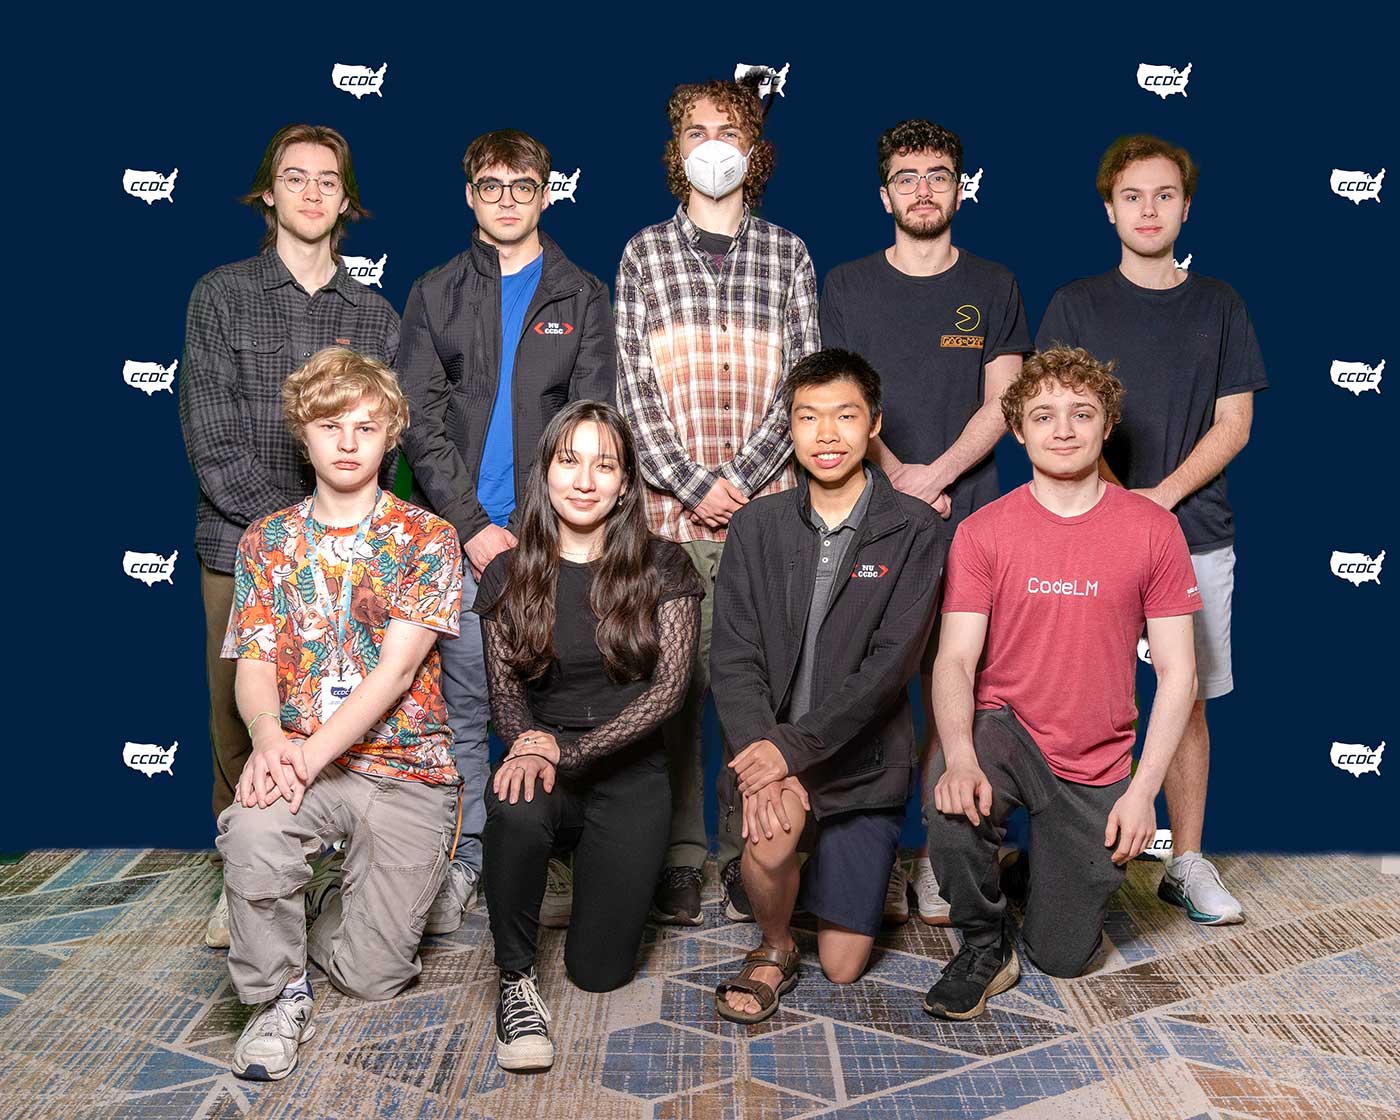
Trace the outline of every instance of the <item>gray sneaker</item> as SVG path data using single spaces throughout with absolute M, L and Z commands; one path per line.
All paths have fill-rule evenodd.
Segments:
M 464 915 L 474 903 L 478 885 L 478 876 L 464 863 L 454 859 L 450 863 L 442 884 L 428 912 L 424 933 L 431 935 L 445 934 L 457 930 L 462 924 Z
M 204 937 L 205 944 L 211 948 L 230 948 L 229 914 L 226 890 L 221 888 L 217 901 L 207 921 Z
M 556 857 L 551 857 L 548 864 L 546 892 L 541 905 L 539 916 L 539 925 L 549 928 L 562 929 L 568 927 L 571 918 L 573 883 L 573 872 L 570 863 Z
M 257 1081 L 275 1081 L 286 1077 L 296 1066 L 299 1045 L 314 1036 L 315 1028 L 312 1022 L 313 999 L 308 978 L 305 989 L 290 990 L 260 1007 L 247 1024 L 234 1049 L 231 1070 L 239 1078 Z
M 1185 909 L 1190 919 L 1199 924 L 1234 924 L 1244 921 L 1242 905 L 1224 886 L 1215 865 L 1198 852 L 1186 852 L 1175 856 L 1166 864 L 1157 894 L 1162 900 Z

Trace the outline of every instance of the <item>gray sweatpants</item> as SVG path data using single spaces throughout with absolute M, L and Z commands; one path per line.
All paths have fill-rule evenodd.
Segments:
M 1103 844 L 1108 814 L 1129 785 L 1129 777 L 1107 786 L 1090 786 L 1062 780 L 1053 774 L 1036 744 L 1008 707 L 975 713 L 973 739 L 977 762 L 993 788 L 992 811 L 975 827 L 965 816 L 940 814 L 934 807 L 933 789 L 947 768 L 942 752 L 930 762 L 924 799 L 930 859 L 944 899 L 950 903 L 950 918 L 968 944 L 992 944 L 1000 937 L 1006 906 L 999 882 L 998 849 L 1005 835 L 1005 822 L 1014 809 L 1023 805 L 1029 812 L 1029 885 L 1022 933 L 1027 953 L 1039 970 L 1056 977 L 1080 976 L 1099 948 L 1108 902 L 1123 880 L 1126 870 L 1111 861 L 1112 850 Z
M 442 881 L 455 831 L 459 788 L 367 776 L 331 764 L 312 782 L 296 815 L 281 798 L 265 810 L 235 802 L 220 815 L 217 846 L 223 857 L 231 942 L 227 961 L 234 990 L 242 1002 L 253 1005 L 275 997 L 289 979 L 303 971 L 308 954 L 340 990 L 364 1000 L 384 1000 L 397 994 L 421 971 L 418 950 L 429 907 Z M 307 861 L 326 845 L 345 838 L 343 890 L 334 894 L 308 932 L 303 893 L 313 873 Z

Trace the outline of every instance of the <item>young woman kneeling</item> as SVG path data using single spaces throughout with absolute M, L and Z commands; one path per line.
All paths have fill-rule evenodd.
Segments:
M 695 656 L 702 588 L 690 560 L 679 546 L 652 536 L 646 528 L 634 440 L 618 412 L 605 402 L 577 401 L 559 413 L 546 429 L 523 496 L 517 547 L 498 556 L 483 572 L 475 608 L 482 621 L 493 724 L 509 750 L 485 796 L 484 881 L 501 982 L 497 1013 L 497 1061 L 506 1070 L 544 1069 L 553 1064 L 554 1048 L 535 972 L 536 938 L 550 855 L 574 850 L 574 898 L 565 951 L 567 973 L 581 989 L 600 992 L 618 988 L 629 979 L 669 840 L 671 801 L 661 728 L 684 698 Z

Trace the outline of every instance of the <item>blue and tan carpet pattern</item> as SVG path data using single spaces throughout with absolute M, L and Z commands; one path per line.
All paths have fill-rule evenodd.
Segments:
M 562 974 L 563 934 L 546 931 L 541 948 L 542 990 L 554 1013 L 559 1060 L 547 1075 L 503 1076 L 493 1061 L 495 974 L 485 916 L 478 907 L 459 932 L 424 943 L 422 980 L 395 1001 L 368 1005 L 339 995 L 315 971 L 318 1032 L 292 1076 L 271 1086 L 236 1081 L 225 1065 L 247 1014 L 230 993 L 222 954 L 201 944 L 205 918 L 218 888 L 217 870 L 200 854 L 104 850 L 37 852 L 0 868 L 0 1116 L 27 1118 L 400 1118 L 784 1120 L 815 1116 L 891 1120 L 942 1118 L 1287 1118 L 1291 1120 L 1400 1120 L 1400 879 L 1382 874 L 1375 858 L 1238 856 L 1219 863 L 1250 917 L 1244 926 L 1201 929 L 1155 898 L 1158 864 L 1135 862 L 1110 914 L 1105 955 L 1094 973 L 1076 981 L 1051 980 L 1026 965 L 1019 987 L 993 1000 L 986 1018 L 963 1025 L 932 1020 L 918 1005 L 955 946 L 948 932 L 913 921 L 881 938 L 879 957 L 864 980 L 845 988 L 829 984 L 811 962 L 778 1016 L 758 1028 L 742 1028 L 716 1019 L 711 992 L 755 940 L 755 929 L 724 922 L 711 874 L 704 927 L 651 930 L 635 982 L 602 997 L 574 990 Z

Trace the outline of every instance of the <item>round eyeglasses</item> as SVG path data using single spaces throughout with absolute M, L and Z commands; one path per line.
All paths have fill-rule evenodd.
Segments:
M 303 192 L 312 177 L 300 172 L 292 171 L 276 176 L 290 192 L 299 194 Z M 341 190 L 341 182 L 339 176 L 330 174 L 314 177 L 323 196 L 332 196 Z
M 891 177 L 887 182 L 898 194 L 905 195 L 914 194 L 921 179 L 927 182 L 930 192 L 938 194 L 946 193 L 954 187 L 956 180 L 952 172 L 941 170 L 921 174 L 905 172 Z

